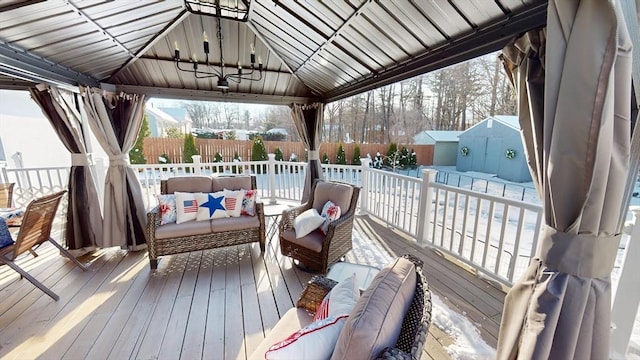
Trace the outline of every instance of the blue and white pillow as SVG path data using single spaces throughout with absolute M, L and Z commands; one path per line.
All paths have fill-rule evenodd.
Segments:
M 14 244 L 14 240 L 12 239 L 11 234 L 4 218 L 0 218 L 0 248 L 2 248 L 13 245 Z

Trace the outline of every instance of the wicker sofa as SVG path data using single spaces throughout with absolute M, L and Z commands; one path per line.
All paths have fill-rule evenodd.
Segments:
M 261 250 L 264 251 L 265 245 L 265 221 L 263 204 L 258 202 L 255 209 L 256 216 L 242 216 L 235 218 L 224 218 L 207 221 L 187 222 L 179 224 L 173 223 L 161 225 L 161 222 L 158 205 L 147 213 L 147 243 L 151 269 L 157 269 L 158 257 L 162 256 L 209 249 L 254 242 L 259 242 Z M 161 194 L 171 194 L 175 192 L 196 192 L 211 193 L 223 190 L 256 189 L 256 180 L 254 176 L 234 176 L 220 177 L 198 176 L 172 177 L 161 181 Z
M 431 294 L 426 280 L 422 272 L 422 261 L 410 255 L 405 255 L 389 264 L 378 273 L 370 285 L 363 293 L 353 309 L 340 333 L 331 357 L 332 360 L 385 359 L 420 359 L 421 355 L 431 321 Z M 276 325 L 250 356 L 250 360 L 265 359 L 266 353 L 272 345 L 277 344 L 297 331 L 312 323 L 313 313 L 318 307 L 325 295 L 336 285 L 335 281 L 319 275 L 314 276 L 302 293 L 295 307 L 286 312 Z M 310 346 L 323 346 L 318 343 Z

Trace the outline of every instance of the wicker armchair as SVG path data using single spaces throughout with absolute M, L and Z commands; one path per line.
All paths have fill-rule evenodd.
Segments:
M 32 283 L 56 301 L 60 298 L 52 291 L 33 277 L 26 271 L 18 266 L 15 262 L 15 259 L 22 254 L 28 252 L 37 257 L 34 249 L 38 247 L 45 242 L 49 241 L 77 266 L 87 272 L 87 268 L 83 265 L 64 248 L 54 240 L 50 236 L 52 226 L 58 206 L 62 197 L 66 191 L 62 191 L 42 197 L 32 201 L 26 208 L 21 226 L 14 244 L 0 248 L 0 265 L 6 264 Z
M 311 191 L 311 196 L 308 202 L 297 207 L 286 210 L 282 213 L 282 219 L 279 226 L 280 249 L 282 254 L 299 261 L 307 269 L 315 272 L 326 273 L 329 266 L 337 261 L 352 249 L 352 240 L 353 222 L 360 188 L 347 184 L 320 180 L 316 180 L 313 184 Z M 342 214 L 338 220 L 331 222 L 326 235 L 321 235 L 320 229 L 311 234 L 299 239 L 295 239 L 294 222 L 295 218 L 303 212 L 313 207 L 320 212 L 326 200 L 331 200 L 341 208 Z M 320 252 L 312 249 L 312 244 L 318 236 L 323 236 Z M 349 194 L 348 199 L 340 198 L 341 195 Z
M 13 188 L 15 184 L 16 183 L 0 183 L 0 207 L 4 207 L 8 208 L 12 207 L 12 200 Z

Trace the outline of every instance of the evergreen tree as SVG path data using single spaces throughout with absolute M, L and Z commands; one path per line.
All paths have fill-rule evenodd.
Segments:
M 327 153 L 325 152 L 322 159 L 322 163 L 327 164 L 331 163 L 330 162 L 329 158 Z
M 354 147 L 354 151 L 353 156 L 352 165 L 361 165 L 361 161 L 360 158 L 361 156 L 360 151 L 360 147 L 356 144 Z
M 346 165 L 346 156 L 344 148 L 342 144 L 340 144 L 337 151 L 336 160 L 336 164 L 345 165 Z
M 192 134 L 186 134 L 184 138 L 183 155 L 183 162 L 186 163 L 193 163 L 192 155 L 198 155 L 199 153 L 197 149 L 195 144 L 195 140 Z
M 251 161 L 265 161 L 268 159 L 265 145 L 261 137 L 257 136 L 259 137 L 254 138 L 252 148 Z M 267 172 L 266 165 L 261 166 L 257 166 L 256 172 L 259 174 Z
M 403 168 L 407 168 L 409 164 L 409 153 L 407 148 L 403 146 L 400 152 L 399 161 L 399 165 Z
M 274 151 L 275 159 L 277 161 L 283 161 L 283 153 L 281 149 L 280 148 L 276 148 Z
M 415 152 L 412 148 L 409 152 L 409 159 L 408 164 L 411 168 L 415 168 L 417 165 L 417 157 Z
M 216 163 L 223 162 L 223 159 L 220 153 L 218 152 L 216 152 L 214 156 L 214 158 L 213 162 Z M 217 166 L 213 166 L 212 171 L 214 172 L 218 172 L 218 171 L 222 172 L 223 171 L 222 167 Z
M 388 150 L 386 154 L 385 165 L 390 166 L 394 168 L 397 166 L 397 160 L 398 162 L 397 155 L 398 150 L 397 148 L 397 144 L 393 143 L 390 143 Z
M 164 164 L 170 164 L 171 162 L 171 160 L 166 152 L 165 152 L 159 157 L 159 161 Z
M 152 134 L 149 129 L 149 125 L 147 116 L 145 115 L 142 122 L 140 130 L 137 137 L 136 142 L 134 146 L 129 153 L 129 157 L 131 164 L 146 164 L 146 159 L 143 152 L 144 137 L 148 137 Z

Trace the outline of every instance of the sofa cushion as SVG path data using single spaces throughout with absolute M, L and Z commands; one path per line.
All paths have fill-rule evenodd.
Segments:
M 180 224 L 172 223 L 160 226 L 156 229 L 155 234 L 155 239 L 165 239 L 179 237 L 191 236 L 198 235 L 207 234 L 211 232 L 211 227 L 209 221 L 203 221 L 199 222 L 195 221 L 188 221 Z
M 222 218 L 211 220 L 211 232 L 220 232 L 240 230 L 260 227 L 260 220 L 256 217 L 245 216 L 241 216 L 236 218 Z
M 312 232 L 317 229 L 323 224 L 324 220 L 314 208 L 310 208 L 297 216 L 294 220 L 294 227 L 297 238 L 301 238 Z
M 396 344 L 401 328 L 404 317 L 413 299 L 417 279 L 414 263 L 404 258 L 398 258 L 379 272 L 357 302 L 339 337 L 337 344 L 331 359 L 369 359 L 373 358 L 386 347 L 392 347 Z
M 172 177 L 167 179 L 166 183 L 167 193 L 182 192 L 186 192 L 191 193 L 200 192 L 207 193 L 212 192 L 212 179 L 207 176 L 185 176 L 183 177 Z
M 325 236 L 318 228 L 307 235 L 301 238 L 297 238 L 294 230 L 286 230 L 282 232 L 281 237 L 290 242 L 297 244 L 314 251 L 319 253 L 322 249 L 322 243 L 325 237 Z
M 321 213 L 324 206 L 328 201 L 332 201 L 335 205 L 339 206 L 343 215 L 349 211 L 351 199 L 353 192 L 353 187 L 349 185 L 345 184 L 326 182 L 318 182 L 315 189 L 312 207 Z
M 224 177 L 214 177 L 212 185 L 212 192 L 221 191 L 225 189 L 234 190 L 247 189 L 251 189 L 251 176 L 226 176 Z
M 306 310 L 299 308 L 290 308 L 271 330 L 266 337 L 254 351 L 248 360 L 264 360 L 266 351 L 275 343 L 284 339 L 293 333 L 303 328 L 312 323 L 312 316 Z
M 222 191 L 214 193 L 196 193 L 195 197 L 198 207 L 196 220 L 199 221 L 228 217 L 225 205 L 225 193 Z
M 196 199 L 196 193 L 175 192 L 176 208 L 176 223 L 179 224 L 192 220 L 196 220 L 198 211 L 198 205 Z
M 266 360 L 288 360 L 292 359 L 321 360 L 329 359 L 332 353 L 341 330 L 346 322 L 347 314 L 336 316 L 316 321 L 305 327 L 291 334 L 286 338 L 272 345 L 265 354 Z

